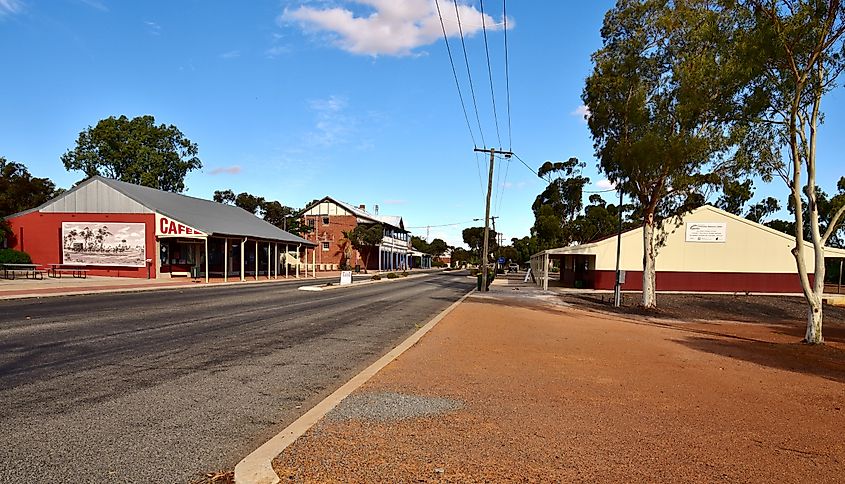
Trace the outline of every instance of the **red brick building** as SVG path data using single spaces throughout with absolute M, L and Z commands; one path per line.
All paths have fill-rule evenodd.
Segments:
M 345 263 L 350 267 L 360 266 L 369 270 L 391 271 L 418 268 L 413 262 L 410 232 L 406 230 L 401 216 L 387 216 L 368 212 L 364 205 L 355 206 L 327 196 L 304 208 L 300 213 L 301 222 L 313 230 L 304 237 L 317 245 L 316 254 L 317 270 L 337 270 Z M 381 224 L 384 228 L 384 237 L 381 244 L 362 254 L 352 249 L 343 233 L 353 229 L 361 224 Z M 430 257 L 424 257 L 417 264 L 425 268 L 430 267 Z

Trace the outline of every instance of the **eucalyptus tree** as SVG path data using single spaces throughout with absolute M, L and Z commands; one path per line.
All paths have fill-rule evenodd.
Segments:
M 789 204 L 795 220 L 791 227 L 795 237 L 794 256 L 803 293 L 808 305 L 807 325 L 804 342 L 812 344 L 823 343 L 823 297 L 825 275 L 824 249 L 826 244 L 837 236 L 842 227 L 845 207 L 840 198 L 833 206 L 827 207 L 829 213 L 826 217 L 821 214 L 827 201 L 821 199 L 817 182 L 819 127 L 824 122 L 823 99 L 834 89 L 845 64 L 845 7 L 840 0 L 739 0 L 735 13 L 740 22 L 736 32 L 747 33 L 744 61 L 757 69 L 753 81 L 748 89 L 757 93 L 757 105 L 760 109 L 747 136 L 744 150 L 767 177 L 780 177 L 790 191 Z M 806 260 L 807 242 L 811 245 L 813 258 L 809 268 Z M 838 164 L 841 171 L 842 163 L 838 160 L 828 162 Z
M 189 172 L 202 167 L 197 145 L 190 140 L 174 125 L 155 124 L 155 118 L 149 114 L 130 119 L 122 115 L 100 120 L 94 127 L 90 126 L 79 134 L 75 147 L 61 156 L 61 160 L 67 170 L 80 170 L 88 177 L 99 175 L 166 191 L 181 192 L 186 188 L 184 180 Z
M 565 161 L 559 161 L 555 162 L 547 161 L 538 169 L 538 176 L 548 181 L 547 187 L 536 198 L 531 207 L 536 219 L 531 233 L 537 238 L 541 250 L 569 244 L 573 239 L 570 225 L 583 208 L 583 193 L 585 185 L 589 183 L 589 178 L 582 176 L 581 171 L 586 164 L 573 157 Z
M 635 211 L 641 217 L 643 230 L 643 307 L 656 307 L 656 261 L 662 224 L 669 216 L 678 215 L 703 203 L 703 187 L 717 185 L 728 165 L 725 161 L 733 143 L 731 120 L 736 119 L 746 68 L 726 53 L 731 47 L 732 15 L 715 0 L 621 0 L 606 14 L 601 31 L 603 46 L 592 55 L 593 71 L 587 79 L 582 98 L 589 111 L 588 121 L 600 170 L 633 200 Z

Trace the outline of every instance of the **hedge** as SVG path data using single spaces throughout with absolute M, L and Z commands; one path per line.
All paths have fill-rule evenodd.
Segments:
M 12 249 L 0 249 L 0 264 L 6 263 L 9 264 L 28 264 L 32 262 L 30 256 L 25 252 L 20 251 Z

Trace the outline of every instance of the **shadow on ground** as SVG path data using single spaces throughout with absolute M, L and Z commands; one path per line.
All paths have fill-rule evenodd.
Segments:
M 845 350 L 839 347 L 830 345 L 807 345 L 800 343 L 775 343 L 756 340 L 735 338 L 711 338 L 699 336 L 691 336 L 681 339 L 675 339 L 674 341 L 690 348 L 704 352 L 736 359 L 772 368 L 816 376 L 841 383 L 845 383 Z

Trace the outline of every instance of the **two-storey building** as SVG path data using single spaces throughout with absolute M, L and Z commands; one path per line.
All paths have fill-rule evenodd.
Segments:
M 367 211 L 365 205 L 355 206 L 327 196 L 310 204 L 300 212 L 301 222 L 312 229 L 304 238 L 317 244 L 316 262 L 318 270 L 337 270 L 344 266 L 353 267 L 358 266 L 369 270 L 390 271 L 411 269 L 413 248 L 411 247 L 410 232 L 406 230 L 401 216 L 389 216 L 373 213 Z M 369 225 L 380 224 L 384 229 L 384 237 L 379 245 L 359 252 L 353 249 L 344 233 L 352 230 L 360 224 Z

